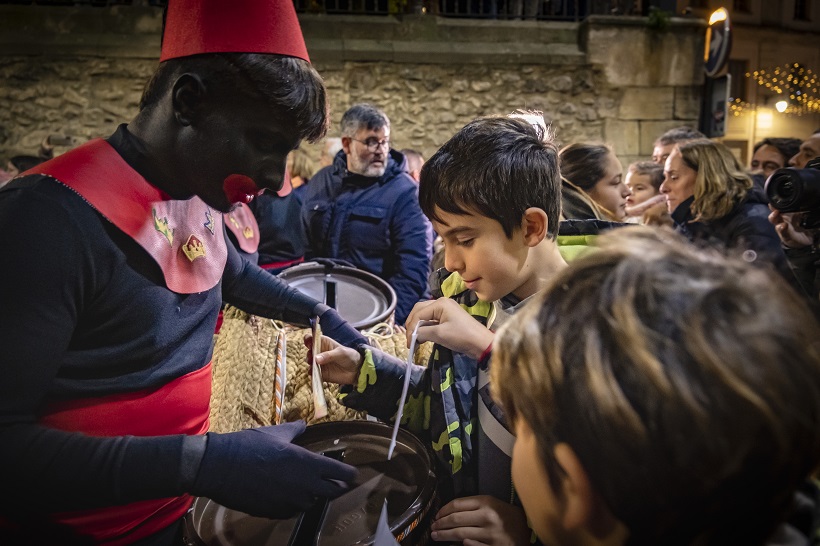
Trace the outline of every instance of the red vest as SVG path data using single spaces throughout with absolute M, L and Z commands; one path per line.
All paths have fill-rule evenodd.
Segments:
M 220 281 L 227 258 L 227 250 L 222 227 L 222 214 L 212 210 L 197 197 L 184 201 L 174 200 L 147 182 L 104 140 L 95 140 L 37 167 L 24 174 L 45 174 L 77 192 L 95 209 L 144 248 L 162 269 L 167 287 L 176 293 L 192 293 L 210 290 Z M 211 388 L 211 365 L 207 364 L 197 370 L 157 388 L 90 399 L 86 398 L 48 405 L 40 418 L 40 424 L 57 429 L 81 432 L 93 436 L 153 436 L 179 434 L 202 434 L 207 431 Z M 119 506 L 52 514 L 53 521 L 71 526 L 77 533 L 90 536 L 97 542 L 108 544 L 128 544 L 162 530 L 183 516 L 193 501 L 189 495 L 142 501 Z

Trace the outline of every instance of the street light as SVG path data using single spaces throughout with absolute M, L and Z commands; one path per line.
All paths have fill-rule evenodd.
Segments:
M 788 102 L 785 100 L 780 100 L 775 103 L 775 107 L 778 112 L 781 113 L 785 112 L 785 111 L 788 107 Z
M 716 23 L 721 21 L 725 21 L 728 17 L 728 11 L 724 8 L 721 7 L 713 12 L 710 17 L 709 24 L 710 26 Z

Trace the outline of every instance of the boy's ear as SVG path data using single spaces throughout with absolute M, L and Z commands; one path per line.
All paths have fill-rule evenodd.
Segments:
M 613 514 L 602 498 L 595 490 L 586 471 L 572 448 L 567 443 L 558 443 L 553 452 L 557 462 L 565 472 L 562 479 L 563 497 L 562 525 L 566 531 L 577 531 L 601 539 L 614 539 L 609 543 L 618 544 L 624 544 L 629 534 L 628 528 Z
M 522 222 L 522 229 L 525 241 L 528 246 L 534 247 L 546 238 L 548 227 L 548 219 L 544 210 L 536 207 L 530 207 L 524 211 L 524 216 Z
M 206 88 L 204 83 L 198 75 L 187 73 L 178 77 L 173 86 L 172 93 L 172 102 L 175 118 L 181 125 L 188 126 L 194 123 L 200 116 L 205 106 Z
M 595 494 L 588 476 L 576 454 L 567 443 L 558 443 L 554 449 L 554 455 L 558 463 L 565 473 L 562 482 L 564 501 L 564 508 L 562 516 L 562 524 L 566 531 L 583 530 L 590 522 L 595 511 Z

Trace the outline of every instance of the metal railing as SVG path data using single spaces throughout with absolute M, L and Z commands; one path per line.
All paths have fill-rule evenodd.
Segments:
M 592 14 L 640 14 L 646 11 L 648 4 L 655 3 L 647 0 L 293 0 L 298 13 L 308 13 L 368 15 L 428 14 L 448 17 L 513 20 L 519 19 L 534 20 L 558 20 L 579 21 Z M 0 0 L 0 4 L 48 6 L 87 6 L 96 7 L 119 6 L 144 6 L 163 7 L 168 0 Z

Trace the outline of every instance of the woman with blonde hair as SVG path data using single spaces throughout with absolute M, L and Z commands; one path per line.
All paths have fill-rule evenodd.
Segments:
M 691 241 L 701 244 L 745 251 L 744 257 L 750 261 L 760 257 L 773 264 L 793 284 L 795 279 L 789 268 L 777 234 L 768 220 L 769 210 L 764 196 L 753 184 L 752 180 L 728 148 L 723 144 L 706 139 L 698 139 L 678 144 L 671 152 L 665 163 L 664 180 L 659 190 L 666 196 L 667 207 L 678 231 Z

